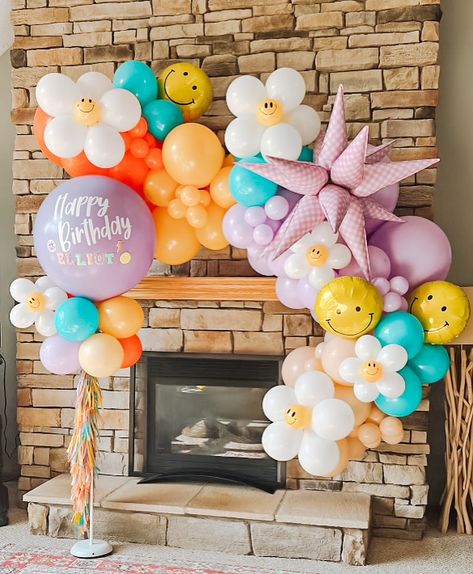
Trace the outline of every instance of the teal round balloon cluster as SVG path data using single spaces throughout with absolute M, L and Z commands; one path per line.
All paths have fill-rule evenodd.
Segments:
M 229 183 L 231 194 L 237 202 L 246 207 L 262 206 L 272 197 L 276 194 L 278 188 L 277 184 L 269 180 L 238 165 L 239 163 L 235 164 L 230 173 Z M 245 163 L 267 163 L 261 156 L 258 155 L 253 157 L 240 159 Z
M 83 297 L 73 297 L 60 305 L 55 314 L 55 326 L 58 334 L 65 339 L 76 342 L 84 341 L 97 331 L 99 324 L 99 314 L 96 305 L 90 300 Z

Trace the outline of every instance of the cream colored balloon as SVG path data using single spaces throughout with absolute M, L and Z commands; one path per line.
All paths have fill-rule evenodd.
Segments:
M 82 343 L 79 349 L 79 361 L 83 370 L 91 376 L 99 378 L 112 376 L 120 369 L 124 358 L 124 352 L 122 347 L 117 339 L 111 335 L 103 333 L 99 333 L 91 336 Z

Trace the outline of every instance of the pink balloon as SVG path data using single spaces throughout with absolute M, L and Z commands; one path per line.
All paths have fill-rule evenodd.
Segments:
M 402 218 L 405 223 L 386 222 L 373 234 L 370 240 L 370 244 L 380 248 L 387 254 L 391 263 L 391 275 L 405 277 L 409 283 L 410 289 L 414 289 L 422 283 L 435 280 L 442 280 L 446 278 L 450 268 L 452 255 L 450 243 L 446 235 L 440 227 L 428 219 L 416 216 L 406 216 Z
M 402 299 L 400 295 L 395 292 L 388 292 L 384 297 L 383 310 L 388 313 L 396 311 L 400 309 L 402 305 Z
M 392 290 L 393 291 L 401 295 L 403 295 L 409 291 L 409 284 L 406 278 L 401 276 L 395 276 L 390 279 L 390 286 Z
M 349 339 L 344 339 L 334 336 L 326 340 L 326 341 L 323 347 L 321 359 L 323 370 L 337 383 L 350 386 L 350 384 L 342 380 L 339 374 L 339 368 L 342 362 L 347 358 L 356 356 L 355 349 L 355 345 L 356 341 Z
M 298 279 L 291 279 L 287 277 L 278 277 L 276 281 L 276 293 L 278 298 L 282 304 L 289 308 L 296 309 L 300 309 L 304 308 L 304 304 L 301 302 L 297 292 L 297 287 Z
M 399 184 L 397 183 L 381 189 L 369 198 L 372 199 L 389 211 L 393 212 L 397 203 L 399 195 Z M 371 219 L 367 218 L 366 221 L 366 232 L 368 236 L 378 229 L 383 223 L 383 221 Z
M 315 355 L 315 347 L 304 346 L 295 349 L 287 355 L 283 363 L 281 372 L 284 383 L 293 388 L 298 378 L 302 373 L 313 370 L 321 370 L 322 365 Z
M 297 291 L 300 300 L 304 305 L 304 306 L 312 311 L 315 306 L 315 301 L 317 297 L 318 292 L 309 282 L 306 278 L 298 280 Z
M 391 271 L 391 264 L 386 253 L 377 247 L 369 245 L 368 248 L 368 252 L 370 260 L 371 272 L 372 277 L 377 277 L 388 278 Z M 353 257 L 350 264 L 346 267 L 340 270 L 339 274 L 343 276 L 351 276 L 364 277 L 362 272 L 358 264 Z
M 253 269 L 262 275 L 268 276 L 272 276 L 273 272 L 269 264 L 267 256 L 262 256 L 261 254 L 265 247 L 257 244 L 253 242 L 248 247 L 247 253 L 248 261 Z
M 378 277 L 372 281 L 373 285 L 377 288 L 381 295 L 384 296 L 390 291 L 390 283 L 386 278 Z

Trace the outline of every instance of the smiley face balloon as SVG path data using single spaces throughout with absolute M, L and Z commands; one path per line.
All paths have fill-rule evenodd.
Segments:
M 209 79 L 206 73 L 198 67 L 188 63 L 177 63 L 166 68 L 160 75 L 158 79 L 160 92 L 160 97 L 171 101 L 179 106 L 184 116 L 185 122 L 194 121 L 200 117 L 207 109 L 212 101 L 212 87 Z
M 359 337 L 368 333 L 373 330 L 381 318 L 383 309 L 383 300 L 375 286 L 359 277 L 340 277 L 330 282 L 322 288 L 316 300 L 315 309 L 316 315 L 321 326 L 327 331 L 337 336 L 350 339 Z
M 465 292 L 459 287 L 447 281 L 433 281 L 422 284 L 411 293 L 409 300 L 409 310 L 422 324 L 425 334 L 425 343 L 444 345 L 460 335 L 465 328 L 470 318 L 470 304 Z

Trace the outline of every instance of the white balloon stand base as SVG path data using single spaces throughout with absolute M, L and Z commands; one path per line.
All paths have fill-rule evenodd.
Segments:
M 94 499 L 94 479 L 92 479 L 90 494 L 90 511 L 89 534 L 89 539 L 79 541 L 71 548 L 70 552 L 74 557 L 86 559 L 97 558 L 107 556 L 113 552 L 113 548 L 111 544 L 102 540 L 94 540 L 94 507 L 93 503 Z

